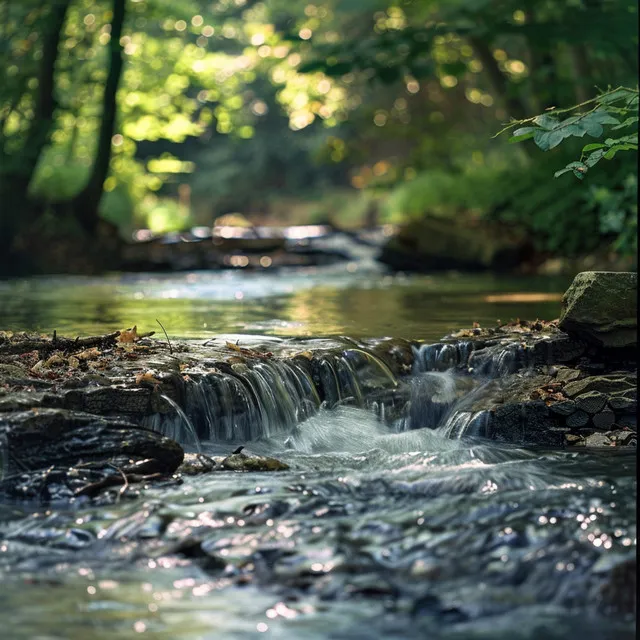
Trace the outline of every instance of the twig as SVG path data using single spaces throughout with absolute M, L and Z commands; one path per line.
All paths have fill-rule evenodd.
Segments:
M 114 465 L 110 465 L 119 472 L 123 479 L 123 486 L 119 489 L 118 494 L 116 499 L 116 503 L 118 503 L 120 499 L 125 493 L 129 486 L 129 482 L 127 477 L 123 470 L 118 467 Z
M 171 354 L 173 353 L 172 346 L 169 339 L 168 335 L 164 327 L 161 322 L 157 319 L 156 320 L 156 321 L 161 327 L 164 333 L 168 343 L 170 351 L 170 355 Z

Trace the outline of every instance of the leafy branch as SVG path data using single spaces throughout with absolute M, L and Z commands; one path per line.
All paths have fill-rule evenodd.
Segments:
M 578 179 L 583 179 L 585 174 L 602 159 L 611 160 L 620 151 L 638 151 L 638 88 L 618 87 L 602 93 L 591 99 L 570 107 L 562 109 L 550 108 L 547 113 L 521 120 L 514 120 L 494 136 L 495 137 L 518 126 L 509 140 L 512 144 L 532 138 L 540 150 L 547 151 L 556 147 L 567 138 L 589 136 L 600 139 L 604 133 L 604 126 L 610 126 L 612 131 L 635 128 L 635 131 L 618 138 L 608 137 L 603 142 L 591 143 L 583 147 L 580 160 L 569 163 L 566 167 L 556 172 L 555 177 L 571 171 Z M 592 106 L 588 110 L 561 120 L 557 116 L 582 110 L 588 106 Z

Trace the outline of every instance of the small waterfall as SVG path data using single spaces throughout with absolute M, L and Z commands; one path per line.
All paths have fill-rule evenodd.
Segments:
M 468 411 L 453 411 L 440 428 L 444 436 L 451 439 L 459 439 L 464 436 L 488 437 L 491 416 L 488 411 L 483 410 L 474 412 Z
M 189 437 L 195 445 L 198 453 L 201 453 L 201 445 L 196 431 L 191 421 L 179 405 L 174 400 L 163 394 L 160 397 L 174 409 L 182 421 L 176 424 L 178 433 L 172 434 L 169 436 L 180 442 L 186 442 L 187 440 L 181 436 L 186 431 Z
M 223 372 L 190 375 L 189 380 L 184 382 L 181 401 L 184 411 L 174 402 L 167 399 L 178 415 L 156 413 L 145 421 L 147 425 L 176 439 L 197 434 L 200 438 L 213 441 L 245 442 L 289 432 L 297 425 L 315 415 L 321 406 L 330 409 L 345 405 L 367 408 L 374 407 L 385 416 L 385 405 L 393 409 L 398 402 L 394 395 L 399 383 L 387 364 L 363 348 L 349 348 L 339 352 L 329 352 L 311 360 L 301 357 L 288 360 L 268 359 L 235 364 Z
M 423 428 L 436 428 L 461 396 L 468 391 L 473 382 L 470 378 L 466 378 L 456 374 L 453 369 L 445 372 L 429 372 L 420 374 L 410 379 L 410 399 L 407 413 L 396 424 L 396 430 L 405 431 Z
M 446 371 L 453 368 L 464 370 L 474 375 L 494 378 L 503 376 L 533 365 L 533 357 L 529 348 L 523 343 L 510 340 L 506 341 L 502 340 L 488 344 L 463 340 L 455 343 L 438 343 L 413 347 L 414 357 L 413 373 L 420 373 L 434 371 Z

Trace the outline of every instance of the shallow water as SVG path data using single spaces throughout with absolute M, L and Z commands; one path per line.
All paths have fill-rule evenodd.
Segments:
M 431 410 L 415 413 L 411 431 L 381 422 L 373 412 L 342 405 L 332 410 L 322 408 L 295 428 L 249 442 L 202 442 L 203 452 L 222 456 L 241 443 L 252 453 L 272 455 L 290 464 L 290 471 L 271 474 L 222 472 L 148 489 L 140 497 L 101 507 L 82 501 L 73 506 L 0 504 L 0 620 L 4 637 L 13 639 L 224 638 L 336 638 L 353 640 L 377 638 L 496 639 L 634 638 L 634 620 L 609 610 L 603 585 L 610 568 L 636 556 L 635 454 L 533 450 L 470 438 L 448 439 L 445 416 Z M 251 281 L 236 272 L 107 278 L 100 280 L 55 279 L 4 283 L 0 286 L 1 326 L 73 333 L 96 333 L 138 324 L 139 330 L 152 330 L 158 316 L 172 336 L 205 337 L 219 331 L 276 335 L 389 335 L 436 339 L 454 328 L 518 317 L 557 317 L 559 303 L 537 294 L 558 294 L 567 283 L 454 276 L 393 278 L 374 272 L 352 274 L 343 267 L 313 274 L 296 272 Z M 452 391 L 447 373 L 432 373 L 428 385 L 415 387 L 446 398 Z
M 103 277 L 48 277 L 0 281 L 0 327 L 18 330 L 37 330 L 50 333 L 55 329 L 60 335 L 93 334 L 137 326 L 139 331 L 161 331 L 155 319 L 161 321 L 171 338 L 206 338 L 221 332 L 288 336 L 349 335 L 356 337 L 396 337 L 436 339 L 456 328 L 468 327 L 474 320 L 484 325 L 494 325 L 497 319 L 505 322 L 518 317 L 552 319 L 559 315 L 559 298 L 570 282 L 567 278 L 501 278 L 487 274 L 465 275 L 457 273 L 409 276 L 385 274 L 376 267 L 349 263 L 330 267 L 264 271 L 251 273 L 235 271 L 206 271 L 168 275 L 148 274 L 126 274 Z

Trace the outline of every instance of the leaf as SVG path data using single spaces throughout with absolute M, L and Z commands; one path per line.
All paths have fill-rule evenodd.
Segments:
M 158 384 L 162 384 L 161 381 L 154 377 L 155 376 L 155 372 L 151 370 L 145 371 L 147 372 L 137 374 L 135 377 L 135 384 L 138 385 L 145 383 L 154 385 Z
M 621 122 L 612 116 L 611 116 L 609 112 L 603 109 L 598 109 L 588 114 L 587 119 L 596 122 L 600 124 L 618 124 Z
M 582 150 L 582 153 L 584 153 L 595 150 L 595 149 L 606 148 L 608 143 L 604 144 L 600 143 L 592 143 L 585 145 Z
M 534 141 L 541 150 L 546 151 L 554 148 L 560 144 L 565 136 L 563 131 L 545 131 L 537 130 L 534 135 Z
M 632 91 L 623 88 L 612 92 L 608 94 L 600 96 L 597 99 L 598 102 L 602 104 L 610 104 L 619 100 L 624 99 L 629 99 L 635 95 Z
M 132 343 L 136 341 L 137 337 L 137 325 L 134 325 L 133 328 L 126 330 L 121 332 L 119 338 L 118 336 L 118 341 L 122 343 Z
M 637 145 L 624 144 L 620 145 L 615 145 L 604 154 L 604 158 L 608 160 L 612 159 L 618 151 L 629 150 L 637 150 Z
M 599 149 L 590 154 L 584 161 L 587 167 L 592 167 L 596 164 L 603 158 L 604 154 L 604 149 Z
M 554 177 L 556 178 L 568 172 L 573 172 L 575 176 L 582 180 L 587 172 L 588 168 L 584 163 L 577 161 L 569 163 L 564 169 L 555 172 Z
M 518 129 L 514 131 L 512 136 L 508 140 L 508 142 L 513 143 L 519 142 L 534 137 L 534 133 L 539 130 L 537 127 L 524 127 Z
M 629 117 L 621 123 L 619 125 L 612 127 L 612 130 L 617 130 L 625 128 L 632 125 L 633 124 L 637 123 L 639 120 L 638 116 L 632 116 L 630 117 Z
M 549 130 L 553 129 L 558 126 L 559 122 L 555 119 L 546 114 L 543 114 L 538 116 L 534 119 L 534 123 L 540 127 L 544 129 Z

